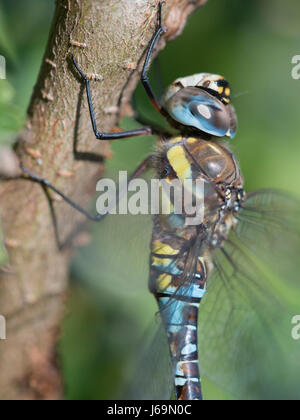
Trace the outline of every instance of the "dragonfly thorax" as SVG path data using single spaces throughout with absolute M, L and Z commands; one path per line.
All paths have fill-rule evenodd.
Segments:
M 164 96 L 164 106 L 166 111 L 173 120 L 182 125 L 215 137 L 222 137 L 226 136 L 232 138 L 235 136 L 237 127 L 237 120 L 233 106 L 232 107 L 230 98 L 231 92 L 229 83 L 221 76 L 204 73 L 200 73 L 195 75 L 177 79 L 167 90 Z
M 195 189 L 193 193 L 200 202 L 198 209 L 202 212 L 200 224 L 212 226 L 220 219 L 220 215 L 234 213 L 238 210 L 239 204 L 242 198 L 243 184 L 243 178 L 237 161 L 227 146 L 211 141 L 207 141 L 200 138 L 188 137 L 189 138 L 177 137 L 162 142 L 159 148 L 156 158 L 156 169 L 160 179 L 163 179 L 167 184 L 174 185 L 174 180 L 179 182 L 183 189 L 181 194 L 185 194 L 185 189 L 191 189 L 186 185 L 186 181 L 192 181 Z M 171 214 L 163 214 L 159 217 L 165 229 L 174 229 L 179 234 L 178 230 L 183 229 L 184 236 L 190 232 L 186 228 L 188 215 L 185 211 L 185 206 L 183 206 L 183 213 L 174 215 L 172 211 Z M 185 205 L 185 195 L 182 198 Z M 172 210 L 174 206 L 174 201 L 172 201 Z

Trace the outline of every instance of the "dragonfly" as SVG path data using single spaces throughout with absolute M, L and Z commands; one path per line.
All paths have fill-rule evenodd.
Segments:
M 224 77 L 206 72 L 177 79 L 166 91 L 161 102 L 156 96 L 149 81 L 148 72 L 153 52 L 162 35 L 167 31 L 162 22 L 162 3 L 159 3 L 157 28 L 148 49 L 141 77 L 141 81 L 154 107 L 178 134 L 160 133 L 156 127 L 145 127 L 123 132 L 103 133 L 98 130 L 89 80 L 73 56 L 75 68 L 85 84 L 93 131 L 97 140 L 117 140 L 146 135 L 160 134 L 156 151 L 139 165 L 131 179 L 137 178 L 152 168 L 158 178 L 168 184 L 176 180 L 183 184 L 187 180 L 202 182 L 202 220 L 196 225 L 187 225 L 187 213 L 176 214 L 173 201 L 170 197 L 170 213 L 154 216 L 150 254 L 150 272 L 149 287 L 157 302 L 162 326 L 154 340 L 158 348 L 147 352 L 148 361 L 143 360 L 144 373 L 148 366 L 150 379 L 155 382 L 155 393 L 151 393 L 145 386 L 138 386 L 141 395 L 135 394 L 136 398 L 165 399 L 174 394 L 176 400 L 203 400 L 203 392 L 200 370 L 215 383 L 237 394 L 243 391 L 251 399 L 251 386 L 259 387 L 259 379 L 267 371 L 261 360 L 267 361 L 267 357 L 260 358 L 267 348 L 271 358 L 291 351 L 291 362 L 287 368 L 294 376 L 299 370 L 295 355 L 300 347 L 290 337 L 292 314 L 290 307 L 297 308 L 296 296 L 286 290 L 297 290 L 298 253 L 300 249 L 299 230 L 299 203 L 287 194 L 271 190 L 259 191 L 247 194 L 244 188 L 244 180 L 239 163 L 225 138 L 233 139 L 237 131 L 237 118 L 231 99 L 231 86 Z M 59 194 L 65 201 L 92 221 L 102 221 L 105 215 L 92 215 L 47 181 L 20 165 L 26 176 Z M 159 386 L 159 378 L 166 370 L 163 365 L 167 365 L 170 373 L 160 381 L 164 385 Z M 238 371 L 240 381 L 232 380 L 232 372 Z M 262 363 L 253 363 L 256 355 Z M 288 336 L 290 340 L 288 350 L 285 346 Z M 287 285 L 282 294 L 282 282 Z M 168 358 L 162 357 L 168 348 Z M 193 197 L 199 193 L 193 189 Z M 269 368 L 268 377 L 273 378 Z

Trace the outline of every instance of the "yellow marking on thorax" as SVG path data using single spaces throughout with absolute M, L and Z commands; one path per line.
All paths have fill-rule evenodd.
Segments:
M 187 139 L 187 143 L 189 144 L 193 144 L 197 142 L 198 140 L 196 138 L 190 137 Z
M 168 150 L 167 155 L 170 164 L 175 172 L 182 183 L 187 179 L 191 179 L 192 177 L 192 172 L 190 163 L 188 160 L 183 146 L 179 145 L 173 147 Z
M 163 215 L 169 215 L 173 213 L 174 213 L 174 206 L 171 200 L 170 194 L 166 190 L 160 183 L 160 192 L 161 196 L 160 205 L 160 210 Z M 167 177 L 169 178 L 164 179 L 164 181 L 170 184 L 172 184 L 173 179 L 170 178 L 172 177 Z
M 183 139 L 182 137 L 175 137 L 175 138 L 168 140 L 168 144 L 174 144 L 181 143 Z

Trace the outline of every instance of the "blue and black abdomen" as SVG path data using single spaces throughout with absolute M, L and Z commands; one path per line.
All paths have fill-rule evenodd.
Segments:
M 152 246 L 150 284 L 150 289 L 157 299 L 161 316 L 167 333 L 172 361 L 172 366 L 174 375 L 176 394 L 176 398 L 181 400 L 202 399 L 202 395 L 198 359 L 197 330 L 198 316 L 198 310 L 202 299 L 205 293 L 206 277 L 206 271 L 204 265 L 199 261 L 197 268 L 192 275 L 187 276 L 182 269 L 186 255 L 180 256 L 180 251 L 173 248 L 171 243 L 165 237 L 162 243 L 159 230 L 154 230 Z M 173 238 L 173 242 L 176 242 L 176 238 Z M 177 238 L 180 244 L 181 239 Z

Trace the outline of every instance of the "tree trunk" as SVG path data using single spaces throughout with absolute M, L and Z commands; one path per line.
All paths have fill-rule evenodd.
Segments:
M 29 109 L 26 128 L 20 137 L 16 147 L 17 154 L 29 169 L 46 178 L 72 198 L 87 207 L 93 191 L 93 186 L 103 170 L 103 163 L 80 162 L 74 153 L 74 137 L 80 151 L 96 152 L 104 159 L 109 156 L 109 145 L 105 142 L 96 142 L 92 131 L 82 83 L 70 65 L 69 52 L 73 53 L 84 70 L 99 80 L 92 83 L 94 101 L 100 129 L 110 132 L 124 112 L 139 78 L 141 62 L 157 24 L 157 0 L 58 0 L 48 45 Z M 13 400 L 28 399 L 60 399 L 63 395 L 63 386 L 56 359 L 56 347 L 67 289 L 68 268 L 71 251 L 58 251 L 49 203 L 41 186 L 28 180 L 11 180 L 0 183 L 0 206 L 5 238 L 11 265 L 0 271 L 0 314 L 5 316 L 7 321 L 7 341 L 0 341 L 0 398 Z M 171 39 L 180 33 L 188 15 L 207 0 L 167 0 L 164 7 L 164 22 L 170 29 L 164 39 Z M 66 204 L 56 200 L 54 204 L 60 236 L 65 239 L 83 219 Z

